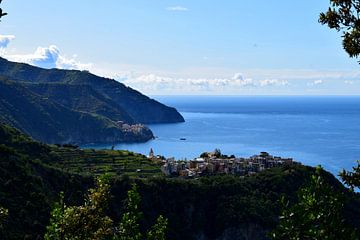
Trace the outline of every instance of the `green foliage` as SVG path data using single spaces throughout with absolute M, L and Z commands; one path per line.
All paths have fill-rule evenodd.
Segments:
M 7 15 L 7 13 L 3 12 L 2 8 L 0 8 L 0 20 L 2 17 Z M 0 0 L 0 5 L 2 3 L 2 0 Z M 0 21 L 1 21 L 1 20 Z
M 90 183 L 88 178 L 68 174 L 48 166 L 44 162 L 57 158 L 51 154 L 49 146 L 38 143 L 20 133 L 16 130 L 7 126 L 0 125 L 0 204 L 9 210 L 9 215 L 4 224 L 5 231 L 2 235 L 2 239 L 38 239 L 44 235 L 44 231 L 49 219 L 50 208 L 59 192 L 66 189 L 65 195 L 68 202 L 76 203 Z
M 151 229 L 159 215 L 166 216 L 169 222 L 166 236 L 170 239 L 195 239 L 200 233 L 209 239 L 222 238 L 229 229 L 235 229 L 249 239 L 264 238 L 265 234 L 277 225 L 280 212 L 279 198 L 283 195 L 292 203 L 296 201 L 296 192 L 313 173 L 314 169 L 310 167 L 299 166 L 276 168 L 245 178 L 230 175 L 209 177 L 191 180 L 172 179 L 153 177 L 154 173 L 150 173 L 143 178 L 136 174 L 130 175 L 137 168 L 145 169 L 145 166 L 158 170 L 159 166 L 149 165 L 145 157 L 125 151 L 119 151 L 63 148 L 37 143 L 11 127 L 0 125 L 0 205 L 8 209 L 10 213 L 3 225 L 5 230 L 0 239 L 6 240 L 29 239 L 41 239 L 44 235 L 51 211 L 60 191 L 64 191 L 64 208 L 70 206 L 84 206 L 83 197 L 89 187 L 93 186 L 92 178 L 108 170 L 112 176 L 111 185 L 111 201 L 109 214 L 116 227 L 127 209 L 123 204 L 132 183 L 136 182 L 138 191 L 141 195 L 141 210 L 143 217 L 139 223 L 143 238 L 149 237 L 145 230 Z M 346 193 L 344 218 L 359 229 L 360 204 L 359 197 L 354 193 Z M 331 174 L 322 171 L 322 177 L 335 190 L 344 190 L 342 184 Z M 52 215 L 62 217 L 63 211 L 58 210 L 57 214 L 53 211 Z M 117 170 L 121 170 L 121 176 L 116 176 Z M 116 232 L 118 228 L 113 226 L 112 230 Z M 126 162 L 128 167 L 124 168 Z M 350 194 L 354 199 L 349 198 Z
M 144 218 L 140 208 L 141 198 L 136 185 L 134 184 L 127 194 L 127 204 L 126 211 L 123 215 L 118 230 L 113 227 L 113 221 L 106 215 L 106 211 L 109 205 L 110 193 L 110 185 L 108 184 L 109 176 L 103 176 L 98 178 L 96 188 L 90 189 L 84 205 L 78 206 L 66 206 L 64 202 L 64 193 L 60 194 L 60 200 L 55 206 L 51 213 L 51 218 L 44 239 L 47 240 L 90 240 L 99 239 L 134 240 L 142 240 L 143 238 L 140 227 L 140 221 Z M 146 235 L 148 240 L 165 240 L 165 236 L 167 228 L 167 219 L 162 216 L 159 216 L 155 225 L 149 231 Z
M 16 127 L 22 131 L 27 133 L 37 140 L 48 143 L 65 143 L 70 141 L 78 143 L 92 143 L 145 141 L 150 140 L 153 136 L 151 131 L 142 125 L 132 128 L 124 129 L 112 120 L 102 115 L 92 113 L 91 111 L 72 109 L 63 105 L 57 101 L 49 99 L 49 97 L 34 93 L 23 83 L 14 81 L 10 81 L 6 78 L 0 77 L 0 112 L 0 121 Z M 67 99 L 64 95 L 61 99 Z M 0 69 L 2 64 L 0 58 Z
M 4 232 L 5 230 L 3 226 L 4 223 L 9 214 L 9 213 L 8 209 L 4 208 L 0 206 L 0 236 L 4 235 L 3 234 L 3 230 Z
M 137 185 L 133 184 L 131 189 L 127 192 L 127 204 L 126 211 L 123 215 L 121 220 L 118 234 L 116 239 L 121 240 L 139 240 L 143 239 L 143 235 L 140 228 L 140 223 L 143 218 L 143 214 L 140 209 L 141 199 L 140 195 L 137 188 Z M 155 223 L 145 235 L 147 240 L 166 240 L 166 234 L 167 230 L 168 220 L 161 215 L 160 215 Z
M 84 205 L 80 206 L 71 206 L 67 207 L 64 203 L 62 194 L 60 202 L 56 205 L 51 214 L 50 224 L 47 228 L 47 231 L 45 236 L 45 240 L 83 240 L 106 239 L 110 239 L 113 235 L 112 221 L 105 213 L 108 207 L 110 192 L 110 187 L 106 179 L 102 178 L 98 178 L 97 181 L 96 188 L 90 189 Z
M 161 215 L 160 215 L 157 220 L 156 224 L 153 226 L 152 227 L 147 234 L 147 240 L 165 240 L 166 238 L 166 233 L 168 225 L 168 219 L 165 218 Z
M 214 156 L 219 157 L 221 157 L 222 153 L 221 155 L 221 150 L 219 149 L 215 149 L 214 152 Z
M 140 206 L 141 198 L 139 192 L 138 194 L 137 186 L 134 184 L 132 187 L 132 189 L 128 191 L 127 198 L 127 206 L 126 211 L 123 215 L 122 219 L 121 219 L 119 231 L 117 239 L 122 240 L 141 240 L 142 238 L 142 234 L 140 230 L 140 226 L 139 222 L 143 217 L 143 215 L 140 210 Z
M 355 167 L 353 167 L 353 171 L 347 171 L 343 170 L 340 174 L 340 176 L 343 181 L 346 185 L 350 186 L 350 189 L 353 190 L 356 188 L 360 188 L 360 161 L 358 161 L 358 165 Z
M 8 215 L 8 209 L 1 207 L 0 208 L 0 226 L 1 228 L 2 224 L 7 217 Z
M 326 13 L 321 13 L 319 18 L 319 22 L 326 25 L 330 28 L 338 31 L 342 31 L 343 47 L 350 57 L 358 57 L 360 53 L 360 20 L 359 16 L 360 12 L 360 0 L 330 0 L 330 6 Z
M 344 223 L 343 213 L 344 201 L 344 197 L 341 193 L 337 191 L 327 183 L 325 181 L 322 175 L 322 170 L 320 167 L 316 169 L 316 173 L 312 176 L 308 185 L 300 189 L 298 193 L 298 202 L 291 206 L 282 197 L 283 210 L 279 225 L 271 234 L 272 239 L 296 240 L 301 239 L 358 239 L 355 230 L 351 228 Z
M 46 233 L 44 237 L 45 240 L 57 240 L 64 239 L 64 225 L 65 227 L 64 218 L 64 211 L 66 207 L 65 203 L 64 202 L 64 194 L 62 191 L 60 194 L 60 198 L 59 202 L 56 202 L 52 211 L 51 210 L 50 219 L 50 223 L 47 227 L 46 229 L 47 229 Z
M 88 140 L 81 143 L 98 142 L 104 142 L 111 143 L 123 141 L 134 142 L 150 140 L 153 136 L 150 130 L 142 125 L 131 128 L 125 125 L 119 127 L 118 121 L 129 123 L 160 123 L 183 122 L 183 118 L 174 108 L 168 107 L 132 89 L 117 81 L 97 76 L 85 71 L 50 69 L 43 69 L 26 64 L 11 62 L 0 57 L 0 75 L 2 79 L 15 81 L 23 87 L 15 95 L 15 99 L 10 95 L 2 96 L 6 108 L 2 109 L 0 100 L 0 115 L 10 122 L 10 120 L 22 123 L 21 128 L 35 138 L 40 139 L 35 133 L 40 134 L 46 139 L 52 130 L 63 138 L 62 142 L 70 139 L 79 143 L 77 139 L 84 135 L 90 135 Z M 22 108 L 21 104 L 17 104 L 24 96 L 27 103 L 30 97 L 37 104 L 31 104 L 26 108 Z M 75 119 L 69 119 L 70 111 L 82 115 Z M 18 110 L 19 115 L 6 111 L 6 109 Z M 121 134 L 116 135 L 116 129 L 122 129 Z M 62 114 L 54 115 L 55 110 L 63 112 Z M 61 141 L 44 141 L 50 143 L 61 143 Z M 32 119 L 25 122 L 24 115 Z M 32 129 L 42 127 L 44 131 Z M 20 114 L 25 110 L 27 114 Z M 14 125 L 20 129 L 20 125 Z M 2 93 L 7 92 L 0 89 Z M 44 114 L 40 115 L 42 109 Z M 77 128 L 70 128 L 77 125 Z
M 114 175 L 121 175 L 126 174 L 132 177 L 145 177 L 160 176 L 161 174 L 159 163 L 153 162 L 142 155 L 123 150 L 103 150 L 77 149 L 53 147 L 51 152 L 58 157 L 49 162 L 51 165 L 68 172 L 85 175 L 101 175 L 105 172 Z M 137 172 L 137 168 L 142 171 Z

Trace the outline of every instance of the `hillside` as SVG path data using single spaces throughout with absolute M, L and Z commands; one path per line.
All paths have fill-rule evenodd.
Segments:
M 31 91 L 22 84 L 11 81 L 6 81 L 3 77 L 0 81 L 0 121 L 11 125 L 30 135 L 35 139 L 43 142 L 52 143 L 64 143 L 68 142 L 79 143 L 123 142 L 146 141 L 153 137 L 152 132 L 146 127 L 139 125 L 125 128 L 116 124 L 115 122 L 103 116 L 80 111 L 76 111 L 66 107 L 50 99 L 45 96 L 39 95 Z
M 109 215 L 117 222 L 124 211 L 124 200 L 131 183 L 136 182 L 142 199 L 141 208 L 144 213 L 144 227 L 150 226 L 158 215 L 162 214 L 169 219 L 168 239 L 266 239 L 266 233 L 276 226 L 280 210 L 279 200 L 283 195 L 292 202 L 296 200 L 296 191 L 307 182 L 309 178 L 314 172 L 314 168 L 299 165 L 280 168 L 274 168 L 249 177 L 240 177 L 231 175 L 207 177 L 191 180 L 175 179 L 160 177 L 157 164 L 148 160 L 143 156 L 125 151 L 117 151 L 105 150 L 100 151 L 79 149 L 65 146 L 59 147 L 52 145 L 47 145 L 36 142 L 12 128 L 4 125 L 0 125 L 0 206 L 9 209 L 9 216 L 4 225 L 2 239 L 42 239 L 45 227 L 48 223 L 50 209 L 56 200 L 58 193 L 64 190 L 66 204 L 78 204 L 82 202 L 84 193 L 93 183 L 93 177 L 104 172 L 112 173 L 111 188 L 112 196 Z M 354 195 L 348 195 L 345 212 L 346 219 L 356 227 L 360 225 L 359 221 L 360 209 L 359 198 Z M 332 175 L 324 171 L 323 175 L 327 182 L 339 190 L 343 189 L 341 183 Z M 143 173 L 134 169 L 148 170 Z M 124 164 L 128 166 L 124 169 Z
M 147 160 L 144 156 L 124 151 L 84 151 L 69 147 L 60 147 L 38 143 L 10 126 L 0 124 L 0 206 L 6 207 L 9 211 L 9 217 L 4 224 L 5 232 L 0 228 L 0 239 L 42 239 L 45 228 L 49 220 L 50 209 L 56 200 L 60 191 L 65 191 L 67 203 L 76 204 L 81 202 L 86 191 L 93 183 L 93 175 L 106 171 L 115 174 L 126 173 L 135 177 L 151 176 L 160 172 L 159 166 Z M 144 172 L 137 173 L 136 169 L 144 169 Z M 127 164 L 128 168 L 122 169 L 123 163 Z M 66 170 L 60 170 L 65 166 Z M 76 163 L 76 168 L 72 169 Z
M 176 109 L 166 106 L 114 80 L 96 76 L 86 71 L 50 69 L 44 69 L 25 64 L 7 61 L 6 59 L 0 58 L 0 76 L 5 76 L 20 82 L 43 83 L 64 83 L 74 85 L 86 85 L 90 87 L 99 94 L 102 95 L 101 103 L 106 105 L 108 109 L 117 109 L 124 118 L 129 116 L 137 123 L 142 123 L 146 124 L 153 123 L 165 123 L 184 122 L 183 117 L 178 113 Z M 70 90 L 68 93 L 73 101 L 76 98 Z M 45 93 L 49 95 L 53 91 L 45 89 Z M 81 106 L 83 104 L 73 103 L 71 105 Z M 111 113 L 102 113 L 108 117 Z M 58 95 L 53 97 L 58 99 Z M 37 89 L 39 90 L 44 91 L 44 89 Z M 120 120 L 124 121 L 124 119 L 115 119 Z M 62 97 L 69 97 L 66 95 Z M 98 95 L 96 98 L 99 99 Z
M 100 94 L 88 85 L 72 85 L 64 83 L 24 83 L 24 86 L 34 92 L 60 104 L 68 108 L 72 109 L 76 111 L 87 112 L 95 114 L 104 116 L 114 121 L 122 121 L 131 124 L 135 123 L 134 119 L 124 110 L 119 106 L 109 99 Z

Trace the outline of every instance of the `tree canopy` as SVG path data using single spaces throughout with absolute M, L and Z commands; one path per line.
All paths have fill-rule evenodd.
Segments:
M 356 188 L 360 188 L 360 161 L 358 161 L 358 166 L 354 167 L 353 166 L 353 171 L 349 171 L 343 170 L 340 174 L 340 176 L 344 183 L 349 186 L 351 190 L 354 190 Z
M 360 20 L 359 16 L 360 12 L 360 0 L 330 0 L 330 7 L 326 12 L 320 13 L 319 22 L 324 25 L 327 25 L 329 28 L 337 30 L 339 33 L 341 30 L 343 40 L 342 44 L 344 49 L 349 55 L 351 57 L 357 58 L 360 54 Z
M 89 190 L 84 205 L 78 206 L 67 206 L 64 202 L 64 194 L 60 194 L 60 201 L 55 206 L 51 213 L 51 218 L 45 236 L 45 240 L 100 240 L 104 239 L 125 240 L 140 240 L 144 239 L 151 240 L 165 240 L 168 222 L 167 219 L 160 215 L 157 219 L 156 223 L 144 234 L 141 230 L 140 222 L 144 216 L 140 209 L 141 197 L 135 184 L 132 187 L 127 194 L 127 200 L 126 211 L 123 215 L 119 226 L 115 227 L 112 219 L 106 214 L 109 206 L 109 202 L 111 198 L 109 180 L 109 175 L 105 175 L 97 179 L 95 188 Z
M 323 170 L 319 167 L 311 178 L 309 183 L 298 191 L 298 202 L 291 206 L 283 198 L 283 211 L 280 217 L 280 222 L 277 228 L 272 233 L 270 237 L 273 239 L 289 239 L 291 240 L 306 239 L 358 239 L 355 229 L 346 224 L 343 217 L 344 195 L 336 190 L 326 182 L 322 175 Z
M 4 16 L 6 16 L 8 14 L 4 12 L 3 11 L 2 8 L 0 7 L 0 19 Z M 2 0 L 0 0 L 0 5 L 2 3 Z M 0 21 L 2 21 L 0 20 Z

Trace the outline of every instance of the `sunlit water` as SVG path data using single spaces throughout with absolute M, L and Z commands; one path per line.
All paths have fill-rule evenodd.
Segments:
M 203 151 L 210 151 L 218 147 L 225 154 L 233 154 L 237 156 L 250 156 L 261 151 L 266 151 L 274 155 L 285 157 L 292 157 L 304 164 L 313 166 L 320 165 L 336 175 L 342 168 L 350 169 L 360 157 L 360 97 L 203 97 L 196 96 L 186 97 L 162 97 L 154 97 L 164 103 L 177 108 L 185 118 L 186 122 L 177 124 L 162 124 L 149 126 L 157 138 L 146 143 L 136 144 L 116 144 L 115 149 L 126 149 L 148 155 L 151 147 L 158 154 L 168 157 L 173 156 L 179 159 L 190 159 L 200 155 Z M 86 146 L 88 147 L 97 148 L 111 148 L 111 145 Z M 183 137 L 187 140 L 179 140 Z

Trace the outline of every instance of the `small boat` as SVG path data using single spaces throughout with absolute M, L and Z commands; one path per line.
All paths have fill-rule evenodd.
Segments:
M 180 138 L 181 141 L 185 141 L 187 139 L 185 138 Z

